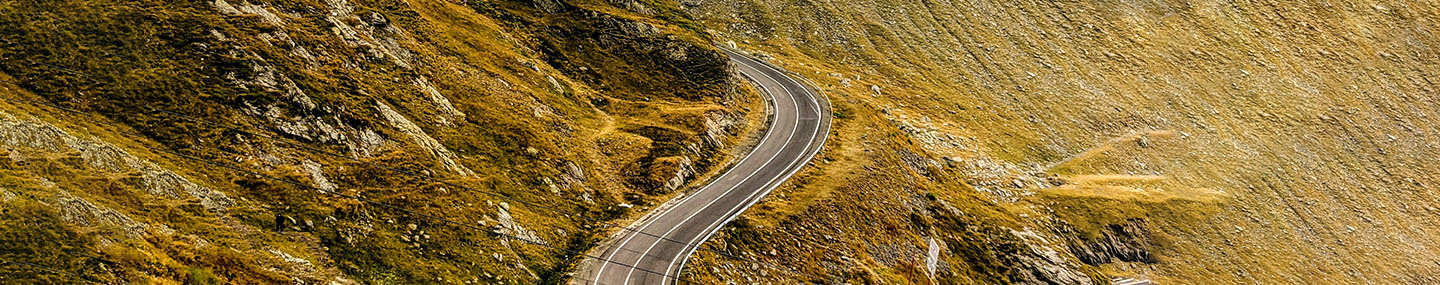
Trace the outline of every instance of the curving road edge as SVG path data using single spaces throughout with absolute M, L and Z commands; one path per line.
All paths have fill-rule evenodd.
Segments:
M 724 173 L 699 189 L 659 207 L 643 219 L 623 230 L 608 243 L 604 244 L 598 256 L 607 260 L 590 263 L 575 274 L 571 284 L 674 284 L 688 257 L 721 228 L 800 170 L 820 151 L 830 130 L 831 116 L 828 101 L 779 69 L 740 53 L 723 49 L 735 64 L 736 69 L 761 91 L 768 101 L 769 124 L 767 132 L 745 157 Z

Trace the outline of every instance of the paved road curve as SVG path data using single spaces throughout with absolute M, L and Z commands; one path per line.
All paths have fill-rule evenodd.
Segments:
M 630 284 L 669 284 L 678 282 L 673 277 L 678 275 L 687 257 L 724 224 L 752 205 L 803 167 L 821 148 L 829 131 L 830 114 L 823 100 L 785 73 L 740 54 L 726 51 L 741 73 L 750 79 L 769 101 L 772 115 L 767 133 L 746 157 L 711 183 L 650 215 L 630 228 L 640 231 L 625 231 L 599 256 L 614 262 L 599 262 L 577 274 L 576 283 L 615 285 Z

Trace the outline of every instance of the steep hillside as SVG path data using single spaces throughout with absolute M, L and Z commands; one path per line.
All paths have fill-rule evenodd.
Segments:
M 1139 276 L 1180 283 L 1434 283 L 1440 258 L 1440 202 L 1434 165 L 1440 161 L 1436 95 L 1440 56 L 1434 46 L 1440 6 L 1430 1 L 834 1 L 686 0 L 681 4 L 718 37 L 816 81 L 837 103 L 836 133 L 820 162 L 726 229 L 707 247 L 777 265 L 755 266 L 702 251 L 685 276 L 701 280 L 800 280 L 910 283 L 1105 282 L 1100 276 Z
M 450 283 L 527 284 L 558 281 L 594 242 L 617 229 L 611 221 L 625 218 L 692 181 L 712 175 L 763 121 L 762 103 L 732 75 L 729 63 L 674 3 L 575 1 L 512 2 L 413 0 L 216 0 L 212 1 L 0 1 L 0 163 L 0 281 L 28 283 L 291 283 Z

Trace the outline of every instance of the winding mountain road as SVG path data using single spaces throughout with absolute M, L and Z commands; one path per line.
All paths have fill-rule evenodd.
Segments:
M 771 117 L 767 133 L 747 156 L 709 184 L 656 210 L 629 228 L 637 230 L 622 231 L 615 241 L 607 244 L 599 256 L 611 262 L 598 262 L 576 274 L 576 283 L 616 285 L 629 284 L 674 284 L 689 255 L 723 226 L 804 167 L 822 147 L 829 131 L 831 118 L 828 105 L 803 85 L 783 72 L 744 55 L 726 50 L 738 71 L 751 80 L 767 99 Z

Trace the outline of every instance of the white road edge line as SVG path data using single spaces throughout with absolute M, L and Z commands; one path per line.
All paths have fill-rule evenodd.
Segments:
M 749 60 L 759 64 L 761 66 L 772 69 L 796 85 L 801 87 L 803 92 L 812 102 L 817 103 L 812 106 L 815 110 L 818 118 L 824 118 L 823 110 L 819 106 L 818 97 L 802 84 L 790 77 L 785 75 L 784 72 L 753 59 L 745 58 L 745 60 Z M 828 139 L 828 134 L 833 126 L 833 119 L 827 120 L 823 131 L 825 135 L 821 137 L 820 145 L 804 159 L 807 163 L 824 148 L 824 144 Z M 688 256 L 692 254 L 699 248 L 700 244 L 695 244 L 691 247 L 694 240 L 686 243 L 687 248 L 681 256 L 681 260 L 678 269 L 683 269 L 685 264 L 688 263 Z M 718 227 L 710 231 L 707 227 L 707 234 L 699 240 L 705 241 L 712 237 L 718 231 Z M 803 168 L 803 164 L 802 167 L 797 167 L 789 173 L 784 176 L 785 178 L 781 180 L 782 182 L 787 180 Z M 738 217 L 739 211 L 727 217 L 721 224 L 727 223 Z M 768 195 L 773 189 L 778 188 L 779 183 L 765 190 L 761 196 Z M 743 209 L 747 209 L 757 203 L 761 199 L 754 199 Z M 665 273 L 670 274 L 671 269 L 667 267 Z M 819 134 L 823 130 L 817 129 L 814 134 Z M 773 80 L 775 79 L 767 74 L 765 76 Z M 826 105 L 831 104 L 827 98 Z M 813 141 L 813 133 L 812 135 L 812 143 Z
M 761 185 L 763 191 L 759 191 L 749 194 L 746 198 L 741 200 L 743 204 L 738 204 L 727 211 L 725 215 L 728 217 L 733 216 L 732 212 L 734 212 L 743 205 L 745 205 L 744 201 L 747 201 L 754 198 L 756 194 L 762 193 L 768 193 L 769 191 L 764 189 L 773 189 L 779 186 L 775 181 L 785 181 L 778 176 Z M 696 240 L 692 238 L 691 240 L 686 242 L 681 245 L 682 247 L 681 253 L 674 258 L 670 258 L 670 262 L 665 271 L 666 276 L 662 276 L 662 284 L 665 284 L 668 279 L 669 271 L 674 267 L 676 258 L 681 258 L 685 256 L 684 252 L 690 248 L 691 244 Z M 811 137 L 807 139 L 806 144 L 801 150 L 804 151 L 808 151 L 813 144 L 816 134 L 812 132 Z M 708 231 L 708 229 L 715 227 L 716 225 L 728 220 L 728 218 L 715 221 L 701 229 Z M 794 167 L 797 162 L 802 162 L 802 157 L 798 157 L 786 164 L 786 169 Z M 796 114 L 796 129 L 792 130 L 792 139 L 793 137 L 793 133 L 800 128 L 801 117 L 799 111 Z M 791 90 L 782 83 L 781 82 L 780 87 L 785 90 L 786 94 L 793 94 Z M 794 96 L 786 96 L 791 98 L 792 104 L 794 104 L 798 110 L 799 106 L 797 101 Z M 765 76 L 776 83 L 780 83 L 780 81 L 767 74 Z M 764 71 L 752 66 L 751 68 L 764 73 Z M 815 108 L 817 115 L 818 117 L 818 108 Z M 791 146 L 787 141 L 786 147 Z M 674 227 L 678 229 L 679 224 Z M 685 224 L 683 220 L 681 224 Z M 710 204 L 705 207 L 708 208 Z
M 614 256 L 628 243 L 662 216 L 663 213 L 653 218 L 640 227 L 632 230 L 628 237 L 622 242 L 615 245 L 610 254 L 605 259 L 606 262 L 602 262 L 600 268 L 595 271 L 595 277 L 592 284 L 600 285 L 599 280 L 604 271 L 605 267 L 609 265 L 613 260 Z M 722 178 L 728 175 L 745 162 L 752 158 L 755 151 L 758 151 L 761 146 L 773 136 L 777 132 L 768 132 L 774 128 L 779 120 L 770 120 L 766 129 L 767 133 L 760 142 L 755 145 L 743 158 L 728 170 L 716 178 L 717 181 Z M 675 205 L 678 206 L 708 189 L 714 184 L 707 184 L 700 189 L 681 198 Z M 767 105 L 772 105 L 775 100 L 774 95 L 769 93 L 767 88 L 766 96 L 768 96 Z M 644 258 L 643 253 L 639 258 Z M 772 109 L 778 109 L 778 107 L 772 107 Z M 632 271 L 633 269 L 635 265 L 632 265 Z M 662 234 L 659 238 L 663 238 Z M 760 171 L 757 168 L 756 172 Z
M 799 112 L 796 112 L 794 122 L 795 126 L 791 131 L 786 140 L 779 150 L 763 163 L 754 171 L 722 193 L 713 200 L 709 201 L 706 205 L 697 210 L 678 223 L 669 228 L 665 233 L 660 235 L 661 238 L 666 237 L 681 225 L 683 225 L 695 216 L 707 209 L 722 198 L 732 192 L 745 182 L 750 180 L 753 176 L 765 168 L 775 158 L 780 154 L 783 153 L 786 148 L 790 146 L 793 138 L 800 125 L 800 117 Z M 636 268 L 640 266 L 638 262 L 629 270 L 623 284 L 628 285 Z M 659 244 L 660 239 L 657 239 L 641 254 L 642 258 L 649 253 L 653 249 L 655 245 Z M 798 110 L 798 103 L 793 96 L 786 96 L 790 98 L 794 107 Z M 664 284 L 668 279 L 668 271 L 662 278 L 661 284 Z M 760 84 L 762 89 L 767 93 L 772 90 L 764 86 L 764 84 Z M 694 240 L 681 244 L 683 249 Z M 790 94 L 788 89 L 782 83 L 780 88 L 786 88 L 786 94 Z M 787 166 L 795 164 L 793 159 Z M 777 114 L 779 109 L 778 104 L 776 104 Z M 770 184 L 768 182 L 761 187 Z M 670 263 L 673 264 L 673 258 Z M 808 149 L 808 141 L 806 146 Z M 780 81 L 774 80 L 778 83 Z

